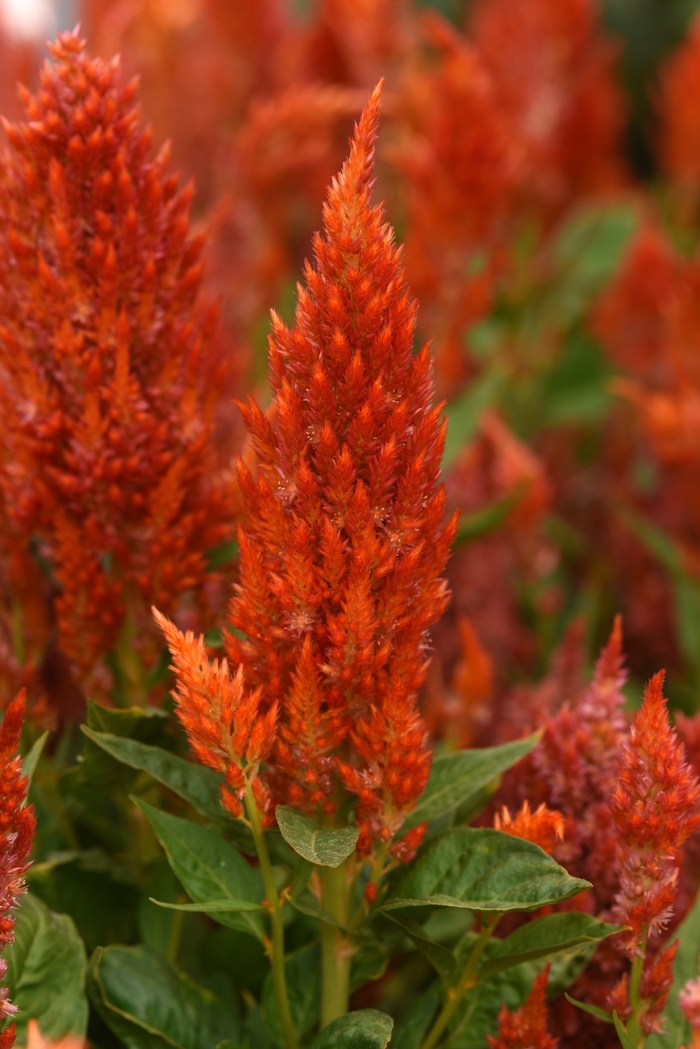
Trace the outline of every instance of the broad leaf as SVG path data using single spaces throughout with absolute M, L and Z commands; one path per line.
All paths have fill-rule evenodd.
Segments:
M 320 975 L 320 949 L 315 945 L 306 946 L 288 955 L 285 959 L 285 967 L 290 1009 L 295 1030 L 300 1041 L 313 1029 L 318 1020 L 321 994 Z M 263 1014 L 271 1033 L 276 1041 L 281 1041 L 281 1031 L 277 1012 L 272 975 L 269 971 L 263 984 L 262 1003 Z
M 568 912 L 541 917 L 529 922 L 504 939 L 496 942 L 495 953 L 483 963 L 479 970 L 479 979 L 487 979 L 500 972 L 526 961 L 532 961 L 588 943 L 599 941 L 621 930 L 622 926 L 611 925 L 597 920 L 590 915 L 578 912 Z
M 533 749 L 539 740 L 541 734 L 537 733 L 526 738 L 495 747 L 460 751 L 439 756 L 433 762 L 428 783 L 415 808 L 404 823 L 404 828 L 408 829 L 425 821 L 431 821 L 447 814 L 466 802 L 515 764 Z
M 251 867 L 236 849 L 213 830 L 163 812 L 141 800 L 133 798 L 135 802 L 147 818 L 165 851 L 173 871 L 195 903 L 226 899 L 234 901 L 245 900 L 259 904 L 263 897 L 262 881 L 259 872 Z M 248 932 L 259 938 L 263 935 L 262 921 L 257 913 L 225 913 L 220 911 L 212 914 L 221 924 Z
M 91 960 L 88 973 L 88 983 L 91 999 L 102 1018 L 118 1038 L 130 1049 L 208 1049 L 225 1039 L 237 1035 L 235 1015 L 211 992 L 199 986 L 160 955 L 143 946 L 131 947 L 115 945 L 105 948 L 98 948 Z
M 224 778 L 205 766 L 197 765 L 163 749 L 109 733 L 97 732 L 83 725 L 81 728 L 86 737 L 115 759 L 133 769 L 144 771 L 189 803 L 196 811 L 215 821 L 221 821 L 225 816 L 219 800 L 219 790 Z
M 11 1001 L 20 1011 L 16 1018 L 18 1044 L 25 1043 L 28 1020 L 35 1019 L 44 1035 L 55 1040 L 72 1033 L 84 1037 L 87 1028 L 88 1004 L 85 989 L 86 954 L 84 946 L 70 917 L 53 913 L 36 897 L 28 893 L 23 896 L 16 914 L 15 940 L 5 950 L 3 956 L 8 964 L 6 980 Z
M 151 738 L 159 732 L 169 716 L 166 710 L 153 707 L 133 707 L 118 709 L 109 708 L 90 700 L 88 704 L 87 724 L 93 730 L 131 738 L 146 739 Z
M 389 1042 L 393 1027 L 393 1019 L 386 1014 L 373 1009 L 365 1009 L 352 1012 L 340 1017 L 328 1025 L 317 1037 L 312 1044 L 311 1049 L 385 1049 Z
M 386 911 L 416 907 L 456 907 L 481 912 L 527 911 L 562 901 L 589 887 L 589 882 L 573 878 L 538 846 L 519 838 L 491 829 L 456 828 L 444 834 L 420 856 L 410 871 L 402 878 L 393 897 L 383 903 L 380 910 Z
M 359 834 L 359 828 L 351 827 L 334 829 L 322 827 L 317 821 L 306 816 L 287 806 L 277 806 L 276 811 L 277 822 L 283 837 L 295 852 L 311 863 L 329 867 L 337 867 L 354 852 Z

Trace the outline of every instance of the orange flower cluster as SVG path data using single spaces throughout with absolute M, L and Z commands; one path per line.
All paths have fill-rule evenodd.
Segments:
M 244 690 L 244 675 L 242 666 L 232 677 L 226 660 L 209 662 L 204 641 L 189 631 L 184 635 L 164 616 L 154 608 L 152 614 L 163 633 L 173 658 L 172 669 L 177 677 L 177 689 L 173 693 L 176 703 L 176 712 L 197 758 L 205 765 L 226 775 L 226 785 L 221 788 L 221 802 L 235 819 L 243 815 L 241 802 L 247 780 L 252 784 L 259 810 L 266 816 L 269 808 L 268 793 L 257 775 L 259 765 L 269 757 L 275 737 L 278 705 L 273 704 L 264 714 L 261 710 L 261 688 L 250 694 Z
M 535 979 L 527 1000 L 521 1008 L 512 1013 L 503 1004 L 499 1016 L 499 1032 L 497 1037 L 486 1035 L 490 1049 L 557 1049 L 560 1041 L 549 1033 L 547 1027 L 547 1016 L 546 993 L 549 976 L 550 967 L 546 966 Z
M 547 852 L 551 854 L 564 837 L 565 819 L 559 811 L 548 808 L 545 803 L 541 803 L 535 811 L 531 811 L 529 803 L 526 799 L 513 817 L 506 805 L 496 813 L 494 819 L 494 828 L 501 831 L 534 843 Z
M 205 554 L 231 534 L 231 486 L 219 474 L 210 439 L 219 368 L 208 343 L 214 316 L 197 302 L 203 240 L 189 236 L 188 214 L 193 193 L 167 174 L 167 149 L 151 159 L 151 133 L 140 125 L 134 85 L 122 86 L 117 65 L 88 58 L 78 34 L 65 34 L 52 46 L 37 95 L 23 94 L 27 124 L 5 125 L 9 144 L 0 187 L 0 399 L 4 423 L 0 449 L 0 499 L 3 521 L 3 567 L 19 599 L 36 585 L 36 555 L 51 574 L 53 602 L 61 650 L 95 688 L 110 684 L 101 660 L 124 630 L 143 634 L 151 601 L 173 610 L 186 590 L 196 593 L 195 606 L 205 608 Z M 36 624 L 23 624 L 29 646 L 45 647 L 52 617 L 42 636 L 32 637 Z
M 33 807 L 26 804 L 27 780 L 22 775 L 22 761 L 17 752 L 24 719 L 25 695 L 23 690 L 8 706 L 0 730 L 0 952 L 12 941 L 15 922 L 12 912 L 24 890 L 23 876 L 27 868 L 35 830 L 35 817 Z M 8 1000 L 8 989 L 3 986 L 0 990 L 0 1019 L 11 1017 L 18 1009 Z M 15 1026 L 11 1023 L 0 1035 L 0 1049 L 9 1049 L 14 1044 Z M 8 963 L 0 957 L 0 981 L 4 979 Z
M 662 691 L 664 676 L 663 671 L 652 678 L 645 690 L 643 703 L 634 720 L 627 740 L 622 744 L 617 786 L 612 796 L 611 810 L 620 838 L 621 888 L 616 900 L 616 913 L 620 921 L 629 926 L 628 949 L 631 954 L 644 949 L 647 933 L 651 936 L 665 929 L 672 911 L 678 875 L 678 853 L 685 839 L 700 827 L 700 782 L 686 763 L 684 749 L 671 728 Z
M 324 232 L 314 242 L 315 266 L 306 266 L 306 288 L 300 288 L 295 327 L 289 330 L 275 315 L 269 353 L 275 412 L 268 418 L 252 400 L 242 409 L 260 464 L 255 479 L 241 462 L 239 480 L 247 515 L 246 531 L 239 531 L 241 578 L 230 608 L 229 623 L 244 635 L 226 634 L 229 661 L 243 665 L 252 688 L 260 688 L 265 710 L 279 703 L 279 729 L 272 757 L 274 799 L 331 814 L 339 803 L 341 786 L 359 797 L 356 819 L 362 830 L 360 848 L 367 850 L 373 840 L 391 840 L 426 783 L 430 761 L 425 728 L 417 709 L 417 693 L 427 674 L 426 631 L 446 606 L 447 590 L 440 577 L 457 523 L 443 524 L 444 492 L 437 482 L 445 429 L 432 402 L 431 364 L 427 346 L 414 356 L 415 305 L 406 288 L 401 259 L 380 207 L 370 205 L 372 166 L 381 98 L 377 87 L 356 129 L 348 161 L 331 187 L 324 211 Z

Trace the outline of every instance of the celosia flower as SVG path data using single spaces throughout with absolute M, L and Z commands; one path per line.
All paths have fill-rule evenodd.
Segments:
M 69 1035 L 57 1041 L 55 1041 L 43 1035 L 35 1019 L 30 1019 L 28 1024 L 26 1049 L 86 1049 L 86 1044 L 83 1039 L 75 1035 Z
M 494 819 L 494 828 L 501 831 L 530 841 L 549 853 L 553 852 L 557 845 L 564 837 L 565 820 L 561 812 L 548 808 L 544 802 L 532 813 L 529 803 L 526 799 L 515 816 L 511 816 L 509 809 L 504 805 L 500 813 L 496 813 Z
M 503 1004 L 499 1016 L 499 1031 L 497 1037 L 486 1035 L 490 1049 L 557 1049 L 560 1042 L 547 1031 L 547 1015 L 546 994 L 550 967 L 546 966 L 536 977 L 527 1000 L 521 1008 L 512 1013 Z
M 331 187 L 324 211 L 324 234 L 314 238 L 315 265 L 306 265 L 306 287 L 300 287 L 295 328 L 289 329 L 274 314 L 269 357 L 275 414 L 268 418 L 252 400 L 242 409 L 260 462 L 256 479 L 241 462 L 238 475 L 247 515 L 247 530 L 239 532 L 241 576 L 230 610 L 230 623 L 246 637 L 226 632 L 229 661 L 243 664 L 250 686 L 261 691 L 263 710 L 279 703 L 279 731 L 271 760 L 275 798 L 307 809 L 333 813 L 345 788 L 360 799 L 355 817 L 362 829 L 361 848 L 367 849 L 373 839 L 391 840 L 426 783 L 430 761 L 425 728 L 418 712 L 417 695 L 427 670 L 427 629 L 447 605 L 447 590 L 441 576 L 456 523 L 443 524 L 444 494 L 438 480 L 444 433 L 439 407 L 432 406 L 431 364 L 427 346 L 413 354 L 416 306 L 406 287 L 401 258 L 381 208 L 370 204 L 372 165 L 381 98 L 377 88 L 357 125 L 348 161 Z
M 620 890 L 616 898 L 615 913 L 618 920 L 630 927 L 626 947 L 631 955 L 644 950 L 647 934 L 652 936 L 665 928 L 672 912 L 678 874 L 678 852 L 686 838 L 700 827 L 700 782 L 686 763 L 684 749 L 670 726 L 662 690 L 664 675 L 662 671 L 651 679 L 645 691 L 642 707 L 636 714 L 627 739 L 621 749 L 616 788 L 611 799 L 611 810 L 620 840 Z
M 243 814 L 241 800 L 245 791 L 246 777 L 252 782 L 261 814 L 266 815 L 268 807 L 267 793 L 257 774 L 259 765 L 268 758 L 275 738 L 278 705 L 274 704 L 264 713 L 260 710 L 261 688 L 249 693 L 245 690 L 243 667 L 233 676 L 226 660 L 209 662 L 203 639 L 189 632 L 183 635 L 165 616 L 153 608 L 154 618 L 164 634 L 173 659 L 172 669 L 177 677 L 177 688 L 173 693 L 176 703 L 176 712 L 196 756 L 205 765 L 225 775 L 226 785 L 221 788 L 221 802 L 235 819 Z
M 152 160 L 150 132 L 140 124 L 135 84 L 121 85 L 118 64 L 89 59 L 77 33 L 60 35 L 42 72 L 39 93 L 23 95 L 27 124 L 5 125 L 9 144 L 0 185 L 0 401 L 4 418 L 0 462 L 0 502 L 9 527 L 5 531 L 7 572 L 22 561 L 12 551 L 27 555 L 32 535 L 58 584 L 55 608 L 62 651 L 88 676 L 115 643 L 126 618 L 140 635 L 152 600 L 167 610 L 176 608 L 182 591 L 195 590 L 204 608 L 205 552 L 231 534 L 230 486 L 219 475 L 209 439 L 217 389 L 217 366 L 208 345 L 213 316 L 197 303 L 203 240 L 187 235 L 192 188 L 178 189 L 176 177 L 166 175 L 167 149 Z M 25 584 L 21 576 L 10 580 L 21 600 Z
M 15 921 L 13 910 L 24 890 L 24 874 L 28 867 L 35 827 L 35 817 L 33 807 L 26 804 L 27 780 L 22 774 L 22 761 L 17 752 L 23 724 L 25 695 L 23 690 L 8 706 L 0 730 L 0 953 L 13 939 Z M 0 1021 L 10 1017 L 18 1010 L 9 1000 L 7 988 L 0 989 Z M 0 1035 L 0 1049 L 8 1049 L 14 1044 L 15 1028 L 12 1023 Z M 8 963 L 0 957 L 0 982 L 4 979 Z

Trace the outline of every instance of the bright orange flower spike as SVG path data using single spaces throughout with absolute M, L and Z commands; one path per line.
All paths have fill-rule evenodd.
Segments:
M 561 813 L 548 807 L 544 802 L 532 813 L 529 803 L 526 799 L 515 816 L 511 816 L 509 809 L 505 806 L 494 816 L 494 828 L 501 831 L 527 840 L 539 846 L 550 855 L 564 836 L 565 819 Z
M 686 762 L 684 749 L 670 725 L 662 690 L 664 675 L 662 671 L 651 679 L 645 691 L 642 707 L 636 714 L 628 737 L 622 746 L 616 787 L 611 800 L 611 811 L 619 836 L 620 891 L 616 900 L 616 918 L 631 927 L 627 945 L 631 955 L 643 948 L 647 929 L 651 935 L 664 929 L 672 913 L 678 875 L 678 851 L 687 837 L 700 827 L 700 783 Z
M 155 620 L 164 634 L 173 659 L 172 669 L 177 677 L 177 689 L 173 692 L 177 714 L 195 754 L 202 763 L 225 775 L 227 785 L 221 788 L 222 805 L 237 819 L 243 812 L 241 802 L 245 789 L 246 777 L 253 783 L 259 808 L 264 817 L 269 809 L 267 792 L 257 778 L 258 766 L 269 757 L 275 737 L 277 708 L 275 703 L 263 714 L 260 709 L 261 689 L 248 693 L 244 688 L 244 674 L 242 666 L 232 677 L 226 660 L 209 662 L 203 638 L 197 638 L 189 631 L 184 635 L 161 613 L 153 609 Z
M 360 797 L 356 818 L 362 829 L 361 848 L 367 849 L 373 839 L 391 840 L 426 783 L 430 761 L 425 728 L 417 709 L 417 692 L 427 675 L 427 631 L 449 599 L 442 573 L 456 525 L 443 523 L 444 492 L 438 481 L 444 434 L 439 408 L 432 405 L 431 361 L 427 346 L 413 353 L 416 305 L 406 286 L 401 257 L 381 207 L 370 204 L 381 85 L 373 93 L 355 131 L 348 161 L 332 184 L 324 210 L 324 232 L 314 239 L 315 265 L 306 265 L 305 286 L 299 288 L 295 327 L 289 330 L 275 314 L 269 346 L 274 413 L 268 418 L 252 399 L 242 410 L 259 459 L 256 479 L 241 462 L 238 475 L 248 517 L 247 531 L 240 531 L 241 579 L 230 608 L 230 623 L 246 637 L 227 632 L 226 643 L 231 663 L 243 663 L 251 685 L 262 690 L 263 710 L 280 703 L 279 737 L 273 754 L 275 799 L 332 814 L 342 796 L 341 785 Z
M 32 1019 L 28 1022 L 27 1041 L 27 1045 L 26 1049 L 86 1049 L 86 1044 L 82 1038 L 74 1035 L 69 1035 L 57 1041 L 44 1036 L 41 1032 L 36 1020 Z
M 204 591 L 206 551 L 230 534 L 230 487 L 218 476 L 209 438 L 218 373 L 207 343 L 213 317 L 197 304 L 202 240 L 188 236 L 192 188 L 178 189 L 177 177 L 167 175 L 167 149 L 151 158 L 151 133 L 140 124 L 135 84 L 121 85 L 118 64 L 89 59 L 77 33 L 61 35 L 51 49 L 37 95 L 22 94 L 28 123 L 5 125 L 9 142 L 0 189 L 0 407 L 4 419 L 0 457 L 0 500 L 14 546 L 26 551 L 32 536 L 60 588 L 55 604 L 62 650 L 86 675 L 113 646 L 127 614 L 137 634 L 147 623 L 151 601 L 172 610 L 184 590 Z M 18 594 L 23 594 L 22 577 L 10 581 Z
M 536 977 L 527 1000 L 521 1008 L 512 1013 L 503 1004 L 499 1016 L 499 1032 L 497 1037 L 486 1035 L 490 1049 L 557 1049 L 559 1040 L 547 1032 L 547 1017 L 546 994 L 550 966 L 546 966 Z
M 22 775 L 22 761 L 17 752 L 24 719 L 25 694 L 23 690 L 8 706 L 0 730 L 0 953 L 13 939 L 15 921 L 12 912 L 25 887 L 23 876 L 28 867 L 35 827 L 34 807 L 26 804 L 28 781 Z M 18 1009 L 8 1001 L 8 988 L 0 987 L 0 1020 L 12 1016 Z M 14 1043 L 15 1028 L 12 1024 L 0 1034 L 0 1049 L 9 1049 Z M 4 979 L 8 963 L 0 957 L 0 982 Z

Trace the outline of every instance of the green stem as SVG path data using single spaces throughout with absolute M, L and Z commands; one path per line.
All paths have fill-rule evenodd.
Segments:
M 290 1008 L 286 981 L 284 939 L 281 902 L 274 881 L 270 857 L 256 804 L 250 783 L 246 779 L 246 808 L 258 856 L 270 914 L 272 939 L 268 946 L 268 952 L 271 961 L 273 984 L 277 1008 L 285 1049 L 297 1049 L 297 1040 Z
M 343 930 L 327 922 L 321 922 L 322 993 L 321 1000 L 321 1028 L 348 1012 L 349 1007 L 352 948 Z M 321 869 L 322 896 L 322 907 L 343 926 L 347 926 L 350 882 L 347 860 L 335 868 L 325 867 Z
M 434 1049 L 453 1017 L 459 1005 L 467 992 L 476 982 L 476 969 L 491 936 L 501 916 L 500 912 L 488 922 L 482 929 L 467 962 L 464 970 L 457 984 L 448 991 L 446 1002 L 422 1045 L 422 1049 Z
M 639 1020 L 641 1001 L 640 993 L 644 962 L 646 953 L 647 933 L 645 928 L 640 945 L 639 951 L 635 956 L 631 966 L 629 986 L 629 999 L 632 1012 L 627 1027 L 627 1032 L 631 1041 L 641 1049 L 645 1040 L 642 1033 Z

